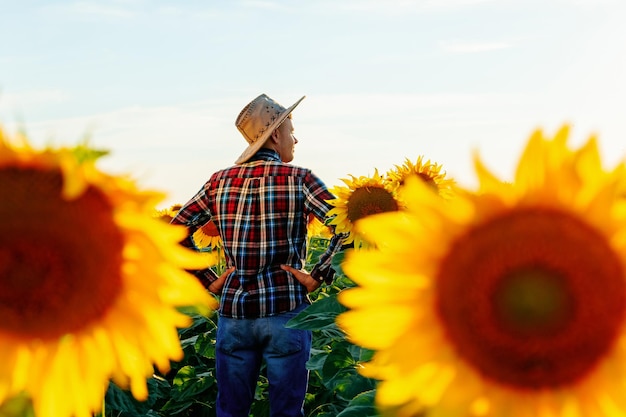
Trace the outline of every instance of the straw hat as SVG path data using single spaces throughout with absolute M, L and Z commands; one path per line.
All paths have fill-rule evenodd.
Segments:
M 249 144 L 248 148 L 243 152 L 235 162 L 235 164 L 241 164 L 245 162 L 257 152 L 264 144 L 270 136 L 273 131 L 284 121 L 295 108 L 306 96 L 301 97 L 296 103 L 287 108 L 283 107 L 265 94 L 261 94 L 243 108 L 236 120 L 236 126 Z

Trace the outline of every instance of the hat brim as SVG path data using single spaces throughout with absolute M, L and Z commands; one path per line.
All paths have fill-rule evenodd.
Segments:
M 306 96 L 302 96 L 299 100 L 289 107 L 282 113 L 280 115 L 256 141 L 245 149 L 243 153 L 239 156 L 235 162 L 235 164 L 241 164 L 245 162 L 249 159 L 264 145 L 271 134 L 276 128 L 280 126 L 289 115 L 298 105 Z

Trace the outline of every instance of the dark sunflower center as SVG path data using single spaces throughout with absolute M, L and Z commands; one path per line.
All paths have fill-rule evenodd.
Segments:
M 347 217 L 352 222 L 371 215 L 385 212 L 398 210 L 398 205 L 392 194 L 382 187 L 369 186 L 371 187 L 361 187 L 354 190 L 349 198 L 347 205 Z
M 121 288 L 121 274 L 123 238 L 113 219 L 112 207 L 100 190 L 92 187 L 77 199 L 69 201 L 61 198 L 62 176 L 59 171 L 47 171 L 34 168 L 5 167 L 0 169 L 0 274 L 0 329 L 30 337 L 51 338 L 75 331 L 101 318 L 115 300 Z
M 211 237 L 219 236 L 219 232 L 216 225 L 213 221 L 209 221 L 202 226 L 201 229 L 204 234 Z
M 156 216 L 157 219 L 166 223 L 170 223 L 173 217 L 171 216 L 167 213 L 163 214 Z
M 495 317 L 500 320 L 504 329 L 516 329 L 522 334 L 530 335 L 549 334 L 560 329 L 568 323 L 568 319 L 572 316 L 572 306 L 573 300 L 568 288 L 566 280 L 557 273 L 545 270 L 540 267 L 534 267 L 515 271 L 508 275 L 504 274 L 494 288 L 493 299 Z
M 587 375 L 612 348 L 623 322 L 626 303 L 622 266 L 620 260 L 603 236 L 584 222 L 570 214 L 553 210 L 526 209 L 514 211 L 471 230 L 453 244 L 439 272 L 437 291 L 437 308 L 447 333 L 458 353 L 482 375 L 503 384 L 525 389 L 552 388 L 572 384 Z

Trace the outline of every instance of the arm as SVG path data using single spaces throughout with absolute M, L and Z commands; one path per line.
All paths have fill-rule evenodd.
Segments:
M 183 225 L 187 227 L 188 233 L 187 238 L 180 242 L 183 246 L 195 249 L 195 245 L 191 237 L 196 230 L 206 223 L 211 220 L 212 216 L 208 207 L 207 196 L 208 182 L 201 190 L 181 208 L 171 221 L 171 224 Z
M 340 252 L 343 248 L 342 243 L 345 237 L 342 233 L 341 235 L 334 235 L 331 239 L 328 247 L 324 253 L 320 257 L 318 261 L 314 266 L 310 274 L 312 278 L 321 283 L 324 282 L 328 284 L 332 283 L 335 272 L 332 266 L 332 259 L 334 255 Z
M 312 292 L 321 286 L 322 281 L 319 281 L 314 278 L 307 272 L 302 270 L 298 270 L 290 266 L 286 265 L 281 265 L 281 269 L 282 269 L 293 274 L 296 279 L 302 284 L 306 287 L 308 292 Z
M 326 187 L 320 179 L 310 172 L 305 179 L 305 193 L 306 197 L 305 201 L 306 209 L 321 221 L 325 222 L 327 214 L 333 207 L 327 202 L 335 197 Z M 333 256 L 343 249 L 343 240 L 347 237 L 343 234 L 335 234 L 335 228 L 331 227 L 333 233 L 329 245 L 326 250 L 320 257 L 318 261 L 313 267 L 310 273 L 311 278 L 319 282 L 325 282 L 329 285 L 332 281 L 335 273 L 331 265 Z
M 207 288 L 212 294 L 220 295 L 223 287 L 227 278 L 231 273 L 235 271 L 235 267 L 228 268 L 214 281 L 207 286 Z
M 192 237 L 195 231 L 212 219 L 207 203 L 206 192 L 209 182 L 203 188 L 179 210 L 170 223 L 177 225 L 183 225 L 187 227 L 187 236 L 179 243 L 183 246 L 194 250 L 198 250 Z M 219 277 L 218 277 L 214 271 L 209 268 L 197 270 L 186 270 L 199 280 L 205 288 L 214 293 L 221 292 L 228 270 Z M 221 280 L 221 284 L 217 282 Z

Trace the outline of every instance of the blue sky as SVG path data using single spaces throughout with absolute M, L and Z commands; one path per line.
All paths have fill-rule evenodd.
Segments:
M 246 146 L 233 123 L 241 108 L 258 94 L 266 93 L 287 107 L 303 95 L 308 96 L 293 113 L 297 139 L 295 164 L 309 167 L 332 187 L 351 174 L 357 176 L 383 172 L 421 155 L 441 164 L 446 172 L 464 186 L 473 187 L 472 152 L 478 151 L 489 168 L 508 179 L 529 134 L 537 127 L 552 135 L 564 122 L 572 124 L 572 142 L 577 144 L 596 132 L 608 166 L 622 160 L 626 151 L 626 3 L 621 0 L 297 0 L 274 1 L 50 0 L 0 0 L 0 121 L 9 132 L 23 126 L 34 143 L 74 144 L 88 134 L 93 145 L 112 151 L 100 164 L 108 172 L 131 174 L 143 187 L 167 192 L 163 205 L 182 203 L 193 195 L 213 171 L 231 164 Z

